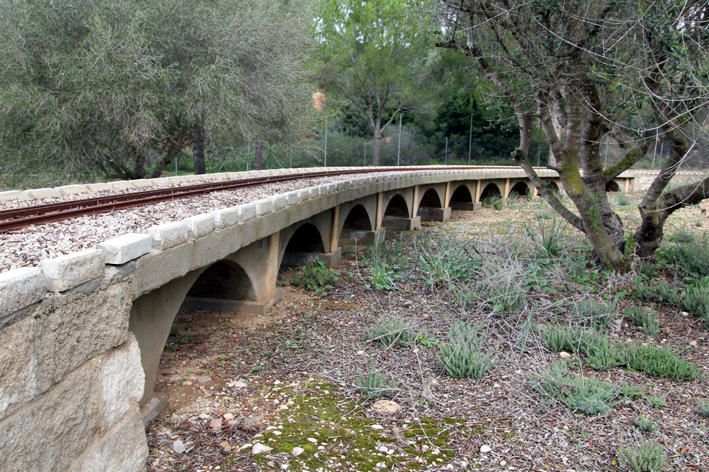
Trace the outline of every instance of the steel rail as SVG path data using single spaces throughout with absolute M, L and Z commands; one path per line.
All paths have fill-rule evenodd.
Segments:
M 424 170 L 475 170 L 470 167 L 451 167 L 441 168 L 419 167 L 406 167 L 408 168 L 374 169 L 356 169 L 341 171 L 323 171 L 238 179 L 221 182 L 188 185 L 110 195 L 16 208 L 0 210 L 0 233 L 17 230 L 29 226 L 49 223 L 86 215 L 105 213 L 117 210 L 141 206 L 214 192 L 288 181 L 331 176 L 354 175 L 368 173 L 401 172 L 418 172 Z M 502 166 L 486 166 L 485 169 L 510 168 Z

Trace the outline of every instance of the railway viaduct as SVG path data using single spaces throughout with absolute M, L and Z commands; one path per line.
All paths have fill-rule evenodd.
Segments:
M 144 471 L 147 452 L 144 424 L 165 399 L 153 391 L 160 357 L 176 313 L 183 304 L 216 306 L 231 311 L 263 312 L 278 299 L 277 276 L 281 266 L 302 264 L 315 258 L 336 265 L 343 245 L 366 242 L 386 231 L 412 230 L 420 226 L 422 220 L 445 221 L 455 209 L 475 210 L 488 197 L 506 198 L 513 194 L 535 196 L 536 192 L 518 168 L 472 168 L 464 170 L 433 168 L 425 171 L 363 174 L 348 180 L 311 187 L 153 227 L 145 234 L 128 234 L 103 242 L 96 248 L 40 262 L 40 267 L 22 268 L 0 273 L 0 470 L 5 472 L 92 471 Z M 547 185 L 557 185 L 554 171 L 538 170 Z M 612 184 L 631 190 L 632 178 L 625 176 Z M 30 198 L 32 190 L 16 196 Z M 82 192 L 73 185 L 65 191 Z

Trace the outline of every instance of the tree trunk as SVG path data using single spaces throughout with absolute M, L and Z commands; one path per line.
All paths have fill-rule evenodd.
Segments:
M 205 174 L 206 172 L 205 156 L 204 145 L 204 131 L 200 126 L 195 132 L 195 133 L 192 145 L 193 156 L 194 166 L 194 174 Z
M 381 130 L 381 123 L 380 119 L 377 119 L 374 128 L 373 132 L 374 146 L 372 164 L 374 166 L 380 166 L 381 162 L 382 133 Z
M 262 143 L 261 138 L 257 138 L 255 142 L 255 153 L 254 170 L 261 170 L 263 166 L 262 157 Z

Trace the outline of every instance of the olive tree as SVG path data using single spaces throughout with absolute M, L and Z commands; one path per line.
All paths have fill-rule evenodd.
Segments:
M 289 1 L 263 2 L 256 0 L 118 0 L 107 2 L 95 0 L 3 0 L 0 4 L 0 143 L 4 152 L 1 164 L 4 178 L 18 180 L 30 169 L 78 173 L 95 173 L 126 178 L 157 176 L 184 148 L 193 147 L 197 171 L 204 172 L 204 149 L 229 149 L 245 139 L 257 137 L 275 140 L 288 129 L 307 102 L 309 94 L 303 65 L 311 45 L 311 14 L 306 7 Z
M 627 270 L 632 253 L 645 257 L 651 255 L 662 241 L 664 221 L 675 211 L 709 197 L 709 177 L 689 185 L 670 187 L 670 182 L 706 129 L 707 101 L 709 97 L 707 45 L 709 38 L 706 2 L 669 0 L 626 2 L 612 0 L 568 1 L 533 0 L 522 2 L 503 0 L 443 0 L 441 4 L 442 35 L 437 45 L 456 49 L 466 54 L 494 85 L 498 93 L 512 105 L 519 129 L 519 146 L 510 155 L 523 169 L 545 199 L 563 218 L 586 235 L 603 264 L 617 270 Z M 672 148 L 668 157 L 640 203 L 641 223 L 629 239 L 622 222 L 609 203 L 606 191 L 608 183 L 643 157 L 658 135 Z M 529 161 L 529 145 L 535 120 L 544 131 L 551 153 L 549 167 L 557 171 L 573 206 L 569 207 L 541 181 Z M 602 138 L 613 135 L 624 150 L 624 156 L 614 165 L 605 168 L 600 149 Z

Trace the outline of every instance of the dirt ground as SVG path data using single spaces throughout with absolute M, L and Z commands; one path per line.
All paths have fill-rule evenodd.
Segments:
M 157 390 L 169 394 L 169 407 L 148 426 L 148 471 L 369 470 L 444 470 L 593 471 L 618 470 L 617 447 L 648 439 L 663 445 L 667 456 L 666 470 L 709 471 L 709 421 L 697 412 L 697 399 L 709 397 L 709 332 L 698 319 L 673 308 L 657 306 L 661 332 L 653 338 L 623 318 L 608 333 L 612 340 L 660 345 L 695 364 L 703 374 L 698 380 L 682 381 L 650 377 L 644 373 L 618 368 L 597 372 L 583 365 L 575 371 L 581 375 L 641 389 L 639 398 L 620 397 L 609 412 L 596 416 L 583 415 L 531 389 L 530 378 L 559 361 L 561 356 L 544 348 L 535 333 L 529 331 L 530 321 L 545 321 L 563 316 L 562 303 L 580 297 L 615 293 L 628 284 L 628 276 L 618 277 L 584 266 L 572 281 L 562 273 L 526 289 L 525 303 L 513 313 L 496 311 L 484 300 L 460 304 L 448 288 L 425 282 L 429 276 L 417 263 L 397 265 L 394 290 L 377 290 L 372 283 L 368 248 L 346 254 L 331 288 L 316 293 L 291 283 L 293 273 L 282 274 L 285 298 L 264 316 L 181 310 L 163 355 Z M 417 236 L 466 240 L 477 257 L 522 257 L 534 247 L 535 226 L 551 214 L 541 203 L 520 201 L 501 211 L 485 208 L 475 212 L 455 212 L 451 222 L 427 226 Z M 484 325 L 486 351 L 495 367 L 480 380 L 448 378 L 441 369 L 437 352 L 451 325 L 458 320 Z M 405 319 L 419 334 L 411 345 L 386 347 L 366 339 L 367 330 L 382 319 Z M 399 409 L 392 415 L 374 409 L 375 401 L 358 392 L 359 379 L 375 370 L 393 381 L 390 399 Z M 709 222 L 697 209 L 685 209 L 672 218 L 667 233 L 682 229 L 706 235 Z M 416 259 L 414 235 L 392 236 L 391 245 L 408 261 Z M 570 262 L 585 247 L 579 235 L 570 235 L 566 244 Z M 651 418 L 656 431 L 642 432 L 633 424 L 637 417 Z M 618 208 L 628 224 L 637 219 L 634 205 Z M 630 297 L 619 298 L 618 313 L 638 303 Z

